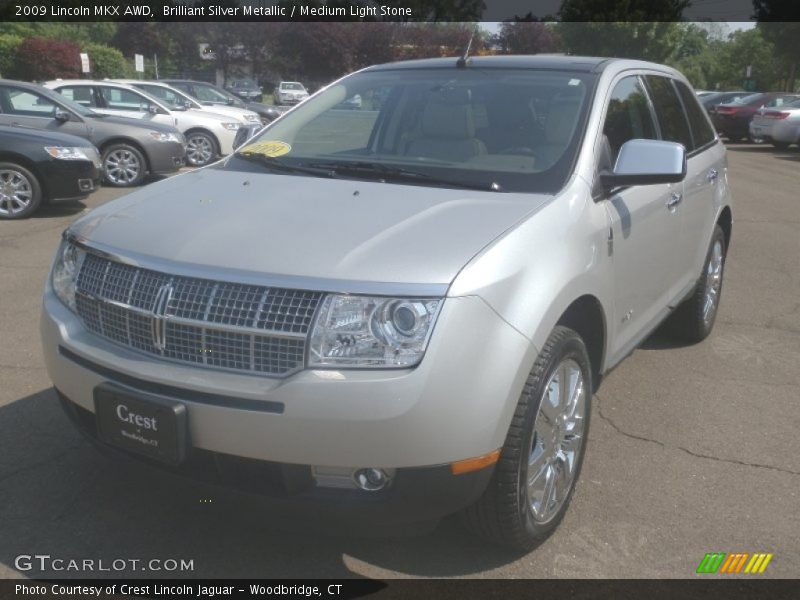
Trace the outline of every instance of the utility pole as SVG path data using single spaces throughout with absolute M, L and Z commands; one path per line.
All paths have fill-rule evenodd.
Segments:
M 159 79 L 158 64 L 157 58 L 157 54 L 154 54 L 154 61 L 155 75 L 155 79 L 158 80 Z

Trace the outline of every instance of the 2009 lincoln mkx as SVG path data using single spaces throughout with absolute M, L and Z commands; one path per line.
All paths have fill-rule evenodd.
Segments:
M 692 343 L 705 339 L 715 323 L 732 223 L 725 150 L 684 76 L 669 67 L 638 61 L 557 56 L 415 60 L 371 67 L 333 83 L 293 109 L 223 161 L 143 188 L 82 216 L 66 231 L 45 290 L 42 332 L 47 368 L 68 414 L 77 426 L 101 444 L 156 464 L 209 473 L 226 465 L 239 465 L 244 488 L 257 479 L 265 496 L 395 523 L 431 520 L 459 511 L 479 534 L 507 546 L 529 550 L 558 525 L 568 507 L 585 454 L 593 394 L 603 377 L 668 317 L 667 331 Z M 118 405 L 159 422 L 157 431 L 115 418 Z

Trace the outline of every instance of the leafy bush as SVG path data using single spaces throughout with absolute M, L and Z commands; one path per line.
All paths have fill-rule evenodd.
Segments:
M 128 62 L 120 51 L 114 48 L 101 44 L 90 43 L 84 45 L 83 51 L 89 54 L 91 69 L 91 76 L 95 78 L 124 78 L 130 75 L 131 68 Z
M 18 46 L 22 43 L 23 39 L 19 36 L 6 34 L 0 34 L 0 76 L 9 78 L 15 76 L 15 63 L 14 59 Z

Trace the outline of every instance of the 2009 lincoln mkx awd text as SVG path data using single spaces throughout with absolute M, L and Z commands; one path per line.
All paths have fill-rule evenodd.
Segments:
M 47 368 L 66 410 L 75 423 L 102 446 L 186 472 L 211 474 L 222 465 L 239 465 L 244 489 L 258 481 L 261 493 L 278 501 L 355 513 L 358 518 L 407 523 L 462 511 L 466 522 L 487 539 L 528 550 L 557 526 L 570 503 L 586 446 L 592 396 L 601 379 L 668 316 L 672 333 L 697 342 L 710 333 L 718 310 L 725 257 L 732 226 L 725 150 L 684 76 L 670 68 L 646 62 L 594 58 L 533 56 L 412 61 L 371 67 L 335 82 L 292 110 L 222 162 L 154 184 L 91 211 L 66 230 L 45 291 L 42 332 Z

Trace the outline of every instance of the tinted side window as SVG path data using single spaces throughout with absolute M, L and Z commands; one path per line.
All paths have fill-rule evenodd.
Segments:
M 86 107 L 96 107 L 96 103 L 94 97 L 93 88 L 89 86 L 66 86 L 58 89 L 58 92 L 65 97 L 73 101 Z
M 687 151 L 693 149 L 692 140 L 688 122 L 677 94 L 669 79 L 665 77 L 647 75 L 645 79 L 650 90 L 657 117 L 661 127 L 662 138 L 667 141 L 677 142 L 683 144 Z
M 621 147 L 625 142 L 634 139 L 657 139 L 656 131 L 646 95 L 637 76 L 625 78 L 616 84 L 610 98 L 603 131 L 608 140 L 612 154 L 611 159 L 615 161 Z
M 131 91 L 121 88 L 100 87 L 101 94 L 106 104 L 106 108 L 113 110 L 144 111 L 148 110 L 150 103 L 143 97 Z
M 715 139 L 715 133 L 705 115 L 705 111 L 701 108 L 695 95 L 683 82 L 675 81 L 676 86 L 681 96 L 688 115 L 695 147 L 701 147 L 711 142 Z

